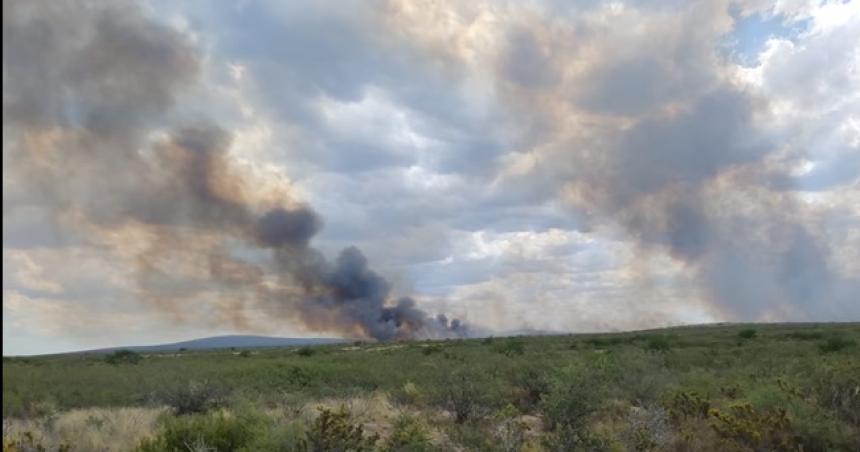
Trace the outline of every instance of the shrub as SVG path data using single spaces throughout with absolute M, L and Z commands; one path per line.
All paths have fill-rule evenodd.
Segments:
M 247 350 L 244 350 L 239 353 L 240 358 L 241 357 L 246 358 L 251 356 L 252 354 L 251 352 Z
M 757 333 L 758 332 L 754 329 L 744 329 L 740 331 L 739 330 L 738 336 L 739 338 L 744 339 L 752 339 L 756 337 Z
M 122 349 L 124 350 L 118 350 L 109 354 L 105 358 L 105 362 L 112 365 L 129 364 L 136 364 L 140 362 L 143 358 L 140 354 L 130 350 Z
M 378 435 L 365 435 L 361 425 L 350 424 L 349 413 L 342 407 L 336 411 L 320 408 L 320 413 L 308 430 L 304 439 L 301 443 L 301 450 L 318 452 L 327 451 L 347 451 L 358 452 L 374 450 L 375 445 L 379 439 Z
M 296 387 L 303 388 L 308 387 L 315 381 L 315 376 L 309 371 L 302 367 L 296 366 L 291 366 L 284 372 L 283 379 L 291 385 Z
M 549 390 L 549 381 L 545 372 L 534 366 L 526 365 L 513 370 L 510 379 L 514 389 L 513 397 L 519 408 L 526 411 L 530 411 L 538 406 L 542 398 Z
M 860 429 L 860 366 L 841 365 L 834 367 L 827 367 L 821 370 L 819 376 L 815 380 L 815 397 L 820 405 L 834 412 L 846 422 Z
M 391 396 L 396 403 L 407 405 L 415 405 L 421 403 L 423 399 L 423 395 L 416 385 L 411 382 L 407 382 L 400 388 L 392 391 Z
M 220 387 L 207 382 L 192 382 L 185 385 L 163 393 L 161 397 L 161 401 L 172 409 L 175 415 L 184 415 L 200 413 L 225 406 L 227 402 L 227 391 Z
M 709 415 L 712 419 L 711 425 L 718 435 L 737 444 L 748 447 L 754 450 L 798 450 L 798 438 L 784 409 L 775 409 L 763 412 L 755 410 L 748 402 L 731 406 L 728 410 L 709 409 Z
M 526 434 L 528 427 L 523 421 L 518 418 L 518 413 L 516 409 L 513 405 L 509 404 L 494 415 L 497 422 L 493 434 L 495 441 L 494 449 L 502 451 L 511 452 L 521 451 L 526 439 Z
M 671 434 L 671 429 L 668 422 L 668 416 L 666 410 L 658 406 L 645 408 L 643 407 L 631 407 L 626 417 L 627 428 L 623 433 L 623 438 L 631 450 L 641 451 L 654 450 L 665 450 L 670 442 Z
M 489 403 L 488 388 L 489 382 L 484 382 L 484 388 L 479 383 L 479 375 L 472 373 L 468 373 L 463 369 L 459 369 L 445 376 L 435 390 L 434 402 L 453 413 L 455 423 L 460 424 L 470 419 L 480 416 Z
M 421 452 L 434 450 L 427 427 L 418 419 L 414 417 L 406 415 L 401 415 L 394 423 L 393 430 L 391 435 L 384 445 L 383 450 L 387 452 Z
M 606 388 L 617 376 L 615 367 L 609 362 L 604 359 L 595 359 L 587 364 L 579 363 L 563 370 L 551 381 L 548 393 L 541 400 L 541 408 L 547 419 L 551 430 L 566 428 L 570 429 L 570 433 L 576 435 L 583 428 L 588 417 L 598 409 L 606 393 Z
M 608 439 L 601 435 L 596 434 L 586 429 L 564 426 L 544 436 L 542 442 L 545 450 L 555 452 L 584 451 L 595 452 L 599 452 L 612 450 Z
M 670 349 L 670 341 L 667 336 L 659 335 L 655 335 L 653 336 L 649 336 L 646 342 L 646 346 L 649 350 L 661 352 L 666 351 Z
M 4 426 L 3 452 L 43 452 L 49 450 L 40 440 L 36 438 L 32 432 L 28 431 L 18 434 L 13 437 L 7 436 Z M 51 448 L 50 450 L 55 450 L 58 452 L 70 452 L 72 449 L 72 445 L 63 441 L 55 449 Z
M 179 417 L 165 417 L 160 428 L 154 437 L 145 439 L 141 443 L 138 448 L 138 452 L 185 452 L 191 450 L 239 451 L 249 444 L 264 431 L 265 419 L 258 415 L 249 415 L 237 416 L 224 412 Z
M 836 352 L 849 347 L 852 347 L 857 344 L 854 340 L 845 338 L 840 336 L 832 336 L 826 340 L 826 341 L 819 345 L 820 350 L 825 353 L 829 353 Z
M 425 356 L 428 356 L 435 353 L 439 353 L 443 351 L 442 347 L 438 345 L 430 345 L 423 347 L 422 352 Z
M 510 357 L 524 354 L 524 344 L 522 340 L 514 339 L 510 339 L 495 343 L 492 346 L 493 350 L 497 352 L 505 355 Z
M 786 338 L 798 340 L 818 340 L 824 337 L 823 333 L 816 331 L 805 332 L 801 331 L 792 332 L 785 335 Z
M 705 397 L 695 392 L 678 391 L 671 395 L 663 404 L 667 411 L 670 419 L 675 423 L 679 423 L 689 418 L 696 419 L 703 419 L 707 417 L 711 406 L 710 401 Z
M 316 352 L 317 351 L 310 347 L 303 347 L 298 349 L 297 354 L 300 356 L 304 357 L 308 357 L 313 356 Z

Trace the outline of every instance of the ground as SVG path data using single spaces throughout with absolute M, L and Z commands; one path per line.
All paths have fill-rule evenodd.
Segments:
M 860 451 L 860 323 L 835 324 L 727 325 L 677 328 L 629 333 L 386 343 L 362 343 L 269 349 L 145 354 L 71 355 L 3 359 L 4 450 L 164 450 L 691 450 L 829 450 Z

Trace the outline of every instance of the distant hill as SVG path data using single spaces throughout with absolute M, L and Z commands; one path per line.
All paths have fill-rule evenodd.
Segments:
M 330 338 L 290 338 L 244 335 L 228 335 L 196 339 L 180 342 L 154 345 L 132 346 L 114 347 L 82 351 L 78 353 L 108 353 L 113 351 L 126 349 L 142 353 L 177 351 L 182 349 L 189 350 L 199 350 L 233 348 L 264 348 L 311 345 L 339 343 L 348 342 L 348 339 Z

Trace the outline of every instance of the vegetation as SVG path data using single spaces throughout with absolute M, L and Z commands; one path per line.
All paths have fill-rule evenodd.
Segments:
M 769 450 L 860 451 L 860 324 L 817 324 L 696 327 L 634 333 L 389 343 L 362 343 L 259 350 L 240 354 L 228 350 L 146 354 L 85 354 L 3 359 L 4 450 L 272 451 L 363 450 L 386 451 L 473 450 L 536 451 L 540 450 L 757 451 Z
M 129 364 L 136 364 L 140 362 L 143 358 L 140 354 L 130 350 L 119 350 L 105 356 L 105 362 L 112 365 Z

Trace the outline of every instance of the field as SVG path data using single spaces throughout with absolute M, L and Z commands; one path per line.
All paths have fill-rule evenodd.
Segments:
M 677 328 L 631 333 L 387 343 L 359 343 L 271 349 L 143 354 L 117 352 L 111 355 L 68 355 L 3 359 L 4 450 L 85 450 L 200 451 L 382 450 L 391 451 L 453 450 L 680 450 L 698 451 L 827 450 L 858 451 L 860 442 L 860 324 L 728 325 Z

